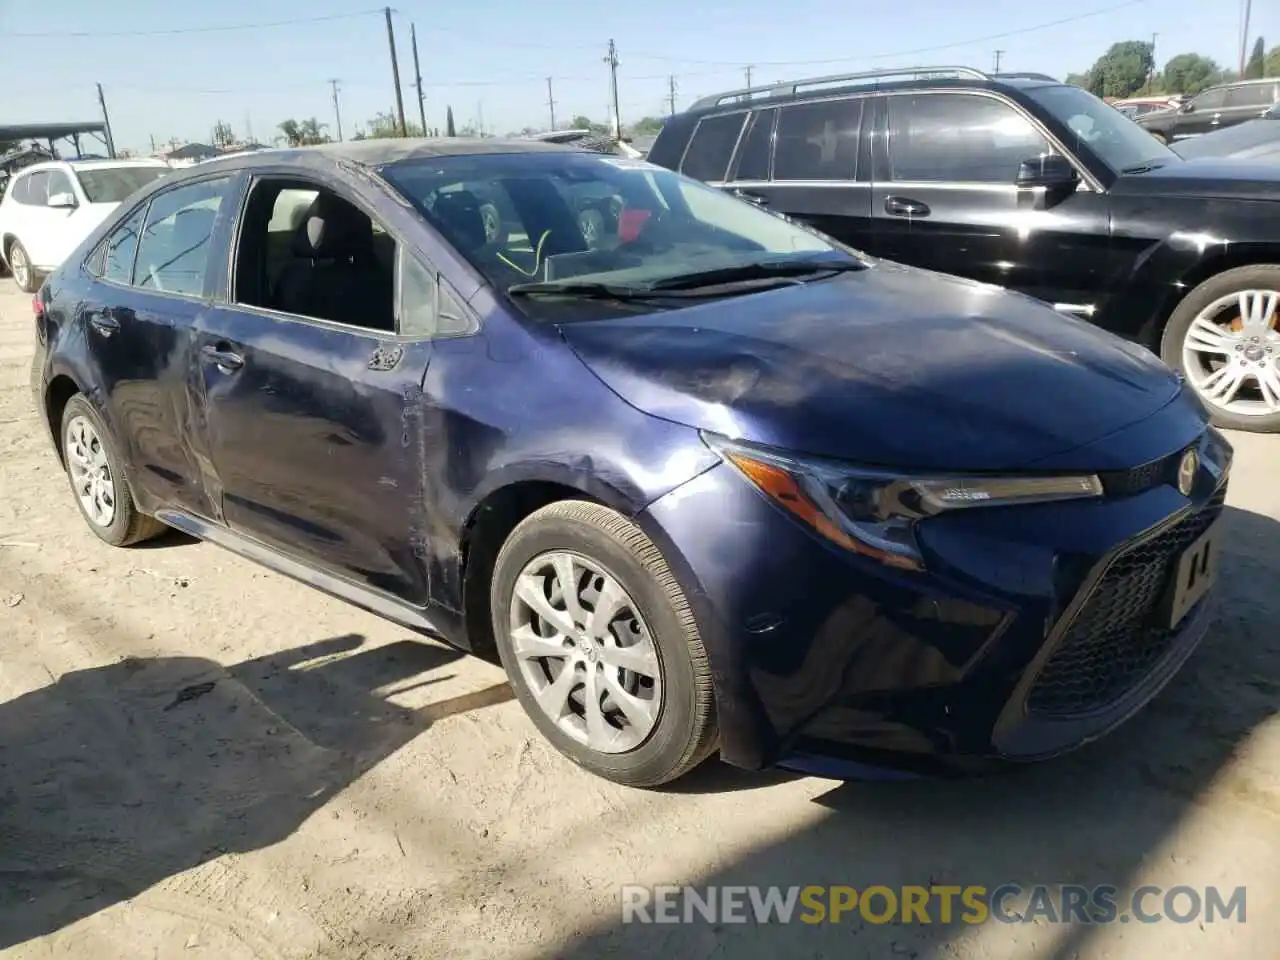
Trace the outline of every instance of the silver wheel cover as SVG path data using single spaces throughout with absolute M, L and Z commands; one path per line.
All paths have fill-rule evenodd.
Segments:
M 101 440 L 93 424 L 85 416 L 76 416 L 67 425 L 64 441 L 65 458 L 75 492 L 88 519 L 97 526 L 106 528 L 114 521 L 116 506 L 116 488 Z
M 1229 294 L 1219 298 L 1200 311 L 1187 330 L 1182 347 L 1182 363 L 1189 381 L 1207 405 L 1237 416 L 1250 417 L 1280 414 L 1280 333 L 1276 329 L 1280 291 L 1248 289 Z

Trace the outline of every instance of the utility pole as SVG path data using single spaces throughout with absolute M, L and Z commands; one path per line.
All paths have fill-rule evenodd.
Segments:
M 116 155 L 107 107 L 101 82 L 96 84 L 99 103 L 101 108 L 104 126 L 104 134 L 106 142 L 106 146 L 109 158 L 115 159 Z
M 246 111 L 245 116 L 245 131 L 246 129 L 245 141 L 247 144 L 251 144 L 255 142 L 253 137 L 250 112 Z
M 753 75 L 754 65 L 747 65 L 744 70 L 746 85 L 746 89 L 749 91 L 753 89 Z
M 343 142 L 343 137 L 341 117 L 339 101 L 339 79 L 334 78 L 327 81 L 331 84 L 332 92 L 332 99 L 335 112 L 337 138 L 339 142 Z
M 1239 78 L 1243 79 L 1246 70 L 1248 53 L 1248 46 L 1249 24 L 1251 12 L 1251 0 L 1242 0 L 1239 61 Z
M 1148 93 L 1153 85 L 1156 72 L 1156 62 L 1155 58 L 1156 42 L 1159 33 L 1153 32 L 1152 37 L 1150 51 L 1150 66 L 1147 79 Z
M 616 138 L 621 139 L 622 124 L 620 119 L 617 77 L 617 69 L 619 65 L 615 41 L 610 39 L 608 45 L 608 52 L 604 60 L 610 67 L 611 79 L 611 88 L 613 111 L 614 133 Z
M 416 25 L 411 23 L 411 43 L 415 76 L 415 83 L 419 105 L 420 120 L 423 137 L 427 135 L 425 116 L 425 92 L 423 88 L 420 70 L 418 48 L 416 41 Z
M 547 100 L 550 116 L 550 131 L 556 131 L 555 105 L 555 101 L 553 96 L 552 77 L 546 78 L 548 100 Z
M 994 51 L 994 73 L 999 75 L 1001 64 L 1002 56 L 1005 51 L 998 49 Z
M 485 126 L 483 112 L 483 100 L 477 100 L 477 133 L 482 139 L 485 135 Z
M 674 75 L 669 75 L 669 86 L 668 101 L 671 115 L 676 114 L 676 107 L 677 85 Z
M 396 98 L 397 118 L 401 137 L 407 137 L 407 133 L 404 110 L 394 33 L 391 8 L 387 6 L 384 10 Z

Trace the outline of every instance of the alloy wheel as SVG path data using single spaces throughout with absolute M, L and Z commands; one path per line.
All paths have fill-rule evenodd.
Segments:
M 1276 330 L 1280 292 L 1273 290 L 1246 289 L 1220 297 L 1201 310 L 1190 325 L 1184 338 L 1182 352 L 1183 367 L 1191 383 L 1205 402 L 1225 412 L 1241 416 L 1256 417 L 1280 414 L 1280 331 Z
M 15 243 L 9 253 L 9 259 L 11 272 L 15 281 L 21 289 L 26 290 L 29 284 L 30 265 L 27 261 L 23 249 Z
M 74 489 L 88 519 L 98 527 L 107 527 L 114 521 L 116 509 L 116 488 L 103 444 L 94 426 L 86 417 L 77 416 L 67 424 L 65 444 L 66 459 Z
M 563 733 L 592 750 L 612 754 L 630 751 L 641 745 L 652 732 L 660 716 L 663 703 L 662 667 L 651 631 L 630 595 L 604 566 L 576 553 L 554 551 L 541 554 L 524 566 L 516 580 L 510 610 L 510 640 L 522 676 L 539 707 Z

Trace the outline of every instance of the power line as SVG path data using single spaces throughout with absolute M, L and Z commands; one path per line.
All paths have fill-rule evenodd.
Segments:
M 27 32 L 7 32 L 6 36 L 13 38 L 31 39 L 54 38 L 113 38 L 181 35 L 265 29 L 336 21 L 381 14 L 383 10 L 379 8 L 354 12 L 272 21 L 144 30 Z

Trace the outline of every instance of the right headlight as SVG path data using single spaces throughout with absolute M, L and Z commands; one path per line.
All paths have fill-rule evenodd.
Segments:
M 1102 483 L 1095 475 L 1034 476 L 907 475 L 777 452 L 703 433 L 704 442 L 733 466 L 765 496 L 823 536 L 845 548 L 903 570 L 924 570 L 924 563 L 914 534 L 917 521 L 946 511 L 1100 497 L 1103 493 Z

